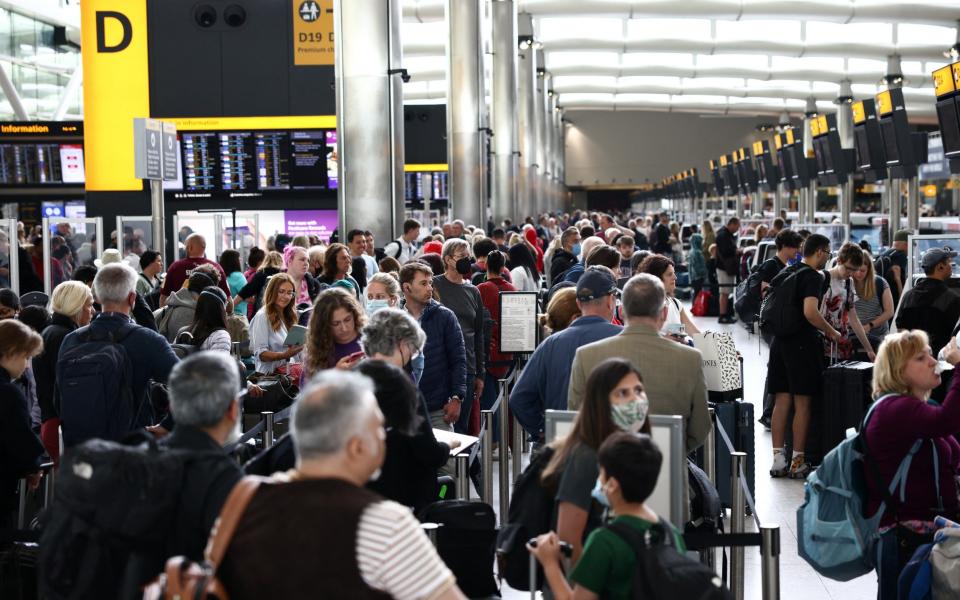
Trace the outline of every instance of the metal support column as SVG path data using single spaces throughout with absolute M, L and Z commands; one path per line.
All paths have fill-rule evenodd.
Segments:
M 495 412 L 488 410 L 483 410 L 481 413 L 481 426 L 484 428 L 482 440 L 481 457 L 481 472 L 483 481 L 482 498 L 483 502 L 492 506 L 493 498 L 493 471 L 492 450 L 494 441 L 493 436 L 493 431 L 495 420 Z
M 891 178 L 886 181 L 885 185 L 886 189 L 888 214 L 888 240 L 886 240 L 889 246 L 892 246 L 895 233 L 901 228 L 901 214 L 902 208 L 901 185 L 901 180 Z
M 338 135 L 339 176 L 338 203 L 340 232 L 358 227 L 370 230 L 378 240 L 394 239 L 400 234 L 404 215 L 404 134 L 400 28 L 402 20 L 402 0 L 334 0 L 336 96 Z
M 63 91 L 60 101 L 51 118 L 54 122 L 63 120 L 69 108 L 73 103 L 73 98 L 79 91 L 81 87 L 83 79 L 83 73 L 82 62 L 78 62 Z
M 485 171 L 483 102 L 484 96 L 480 0 L 447 0 L 447 16 L 449 25 L 447 114 L 450 219 L 459 219 L 482 226 L 486 225 L 486 209 L 483 191 L 483 180 Z
M 547 139 L 545 106 L 547 102 L 548 76 L 545 70 L 545 61 L 543 49 L 537 49 L 536 56 L 535 106 L 534 110 L 536 134 L 536 142 L 535 147 L 537 170 L 537 178 L 535 184 L 535 192 L 536 196 L 535 205 L 538 213 L 546 212 L 548 206 L 547 193 L 548 166 L 545 148 Z
M 516 216 L 518 221 L 525 216 L 539 214 L 539 209 L 534 200 L 537 173 L 536 154 L 536 83 L 536 52 L 533 40 L 533 31 L 532 16 L 528 13 L 521 13 L 518 18 L 518 45 L 519 49 L 518 62 L 518 124 L 519 142 L 518 147 L 519 155 L 518 188 Z
M 808 223 L 814 223 L 816 219 L 815 215 L 817 208 L 818 201 L 817 200 L 818 188 L 816 180 L 812 179 L 809 185 L 809 191 L 806 208 L 807 212 L 806 217 Z
M 840 213 L 841 223 L 849 226 L 855 193 L 854 183 L 852 174 L 848 177 L 848 181 L 841 186 L 840 203 Z
M 919 232 L 919 178 L 915 176 L 908 180 L 907 203 L 907 227 L 915 232 Z
M 491 4 L 493 21 L 492 127 L 494 132 L 493 145 L 493 169 L 491 207 L 493 222 L 499 223 L 508 218 L 518 221 L 517 206 L 517 77 L 517 9 L 513 0 L 493 0 Z
M 744 492 L 741 486 L 740 471 L 746 463 L 746 452 L 732 452 L 731 457 L 731 534 L 745 533 L 745 499 Z M 744 547 L 739 546 L 731 548 L 730 590 L 735 600 L 744 600 Z
M 162 264 L 167 265 L 165 232 L 165 210 L 163 186 L 163 182 L 159 180 L 149 180 L 150 191 L 152 220 L 151 218 L 151 231 L 153 242 L 153 247 L 160 255 Z M 122 230 L 117 231 L 118 243 L 122 243 L 123 234 Z
M 783 187 L 784 187 L 782 183 L 778 183 L 774 192 L 774 196 L 773 207 L 774 218 L 778 218 L 783 207 Z
M 745 206 L 744 197 L 744 193 L 738 192 L 736 196 L 735 215 L 737 218 L 742 219 L 744 218 L 744 204 Z
M 761 544 L 762 600 L 780 600 L 780 575 L 779 571 L 780 547 L 780 529 L 778 524 L 764 524 L 760 526 Z
M 543 112 L 544 124 L 542 144 L 544 165 L 543 192 L 543 205 L 545 209 L 552 209 L 554 205 L 554 185 L 555 175 L 552 157 L 553 139 L 555 135 L 555 130 L 552 125 L 552 120 L 554 101 L 554 93 L 552 87 L 553 76 L 547 73 L 542 80 L 544 91 L 544 101 Z
M 22 121 L 28 120 L 28 116 L 24 107 L 18 91 L 12 82 L 5 68 L 0 63 L 0 88 L 10 104 L 15 118 Z
M 505 520 L 509 510 L 510 479 L 509 474 L 509 410 L 509 380 L 499 380 L 500 392 L 502 399 L 499 414 L 499 441 L 498 445 L 499 453 L 499 498 L 501 522 Z

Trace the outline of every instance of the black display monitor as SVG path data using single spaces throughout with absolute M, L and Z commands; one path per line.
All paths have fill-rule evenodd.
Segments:
M 723 194 L 724 185 L 718 160 L 709 160 L 709 167 L 713 184 L 717 195 Z
M 960 160 L 960 105 L 958 101 L 960 94 L 957 90 L 956 78 L 960 73 L 960 63 L 956 63 L 934 71 L 933 78 L 935 93 L 937 98 L 936 107 L 938 120 L 944 151 L 944 156 L 952 162 Z
M 765 140 L 753 143 L 753 154 L 757 168 L 759 185 L 766 191 L 771 192 L 775 192 L 780 181 L 780 176 L 778 167 L 774 163 L 774 159 L 771 155 L 768 142 Z
M 449 201 L 448 180 L 448 172 L 442 171 L 419 171 L 405 173 L 405 200 L 407 205 L 412 208 L 422 208 L 425 198 L 424 182 L 427 174 L 431 176 L 432 185 L 431 204 L 445 204 Z
M 738 159 L 737 166 L 741 184 L 741 189 L 746 193 L 754 193 L 759 191 L 759 177 L 753 163 L 752 156 L 749 149 L 745 148 L 741 148 L 738 152 Z
M 775 135 L 774 139 L 776 148 L 777 161 L 781 182 L 783 182 L 790 191 L 794 191 L 798 189 L 797 183 L 793 177 L 793 170 L 786 133 L 780 133 Z
M 917 175 L 919 162 L 926 162 L 925 141 L 925 134 L 911 134 L 908 122 L 902 90 L 897 87 L 877 94 L 876 98 L 880 124 L 880 129 L 886 157 L 886 164 L 890 170 L 891 178 L 911 178 Z
M 887 179 L 887 167 L 885 149 L 876 112 L 875 100 L 871 99 L 866 99 L 852 104 L 854 127 L 855 162 L 856 169 L 863 173 L 866 181 L 870 183 Z
M 814 148 L 817 164 L 818 182 L 823 185 L 841 185 L 847 182 L 854 162 L 853 151 L 842 148 L 839 135 L 836 114 L 819 115 L 811 124 L 812 133 L 816 134 L 814 138 Z
M 0 188 L 24 188 L 83 187 L 85 182 L 83 132 L 83 122 L 8 122 L 0 123 Z

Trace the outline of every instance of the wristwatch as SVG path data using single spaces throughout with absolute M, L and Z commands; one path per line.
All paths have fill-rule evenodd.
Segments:
M 456 395 L 452 395 L 454 396 L 451 396 L 450 401 L 456 400 L 462 404 L 462 398 Z

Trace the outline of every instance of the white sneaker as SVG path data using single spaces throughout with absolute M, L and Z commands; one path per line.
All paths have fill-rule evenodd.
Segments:
M 774 450 L 773 463 L 770 472 L 770 476 L 776 478 L 783 477 L 787 474 L 789 467 L 785 453 L 780 450 Z

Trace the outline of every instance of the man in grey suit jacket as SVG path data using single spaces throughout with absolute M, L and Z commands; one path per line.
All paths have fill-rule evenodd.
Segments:
M 616 357 L 628 359 L 640 370 L 650 406 L 650 415 L 679 415 L 684 418 L 687 452 L 692 451 L 703 443 L 711 427 L 707 404 L 707 394 L 702 369 L 701 355 L 698 350 L 660 336 L 659 332 L 667 316 L 664 287 L 659 279 L 648 274 L 639 274 L 630 279 L 624 287 L 622 299 L 626 322 L 624 330 L 618 335 L 580 347 L 577 351 L 573 362 L 568 393 L 568 409 L 579 410 L 585 396 L 587 379 L 595 366 L 606 359 Z

